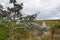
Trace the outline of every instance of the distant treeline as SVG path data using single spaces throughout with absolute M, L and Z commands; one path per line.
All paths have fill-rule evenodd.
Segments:
M 45 21 L 47 25 L 50 25 L 55 24 L 60 25 L 60 20 L 38 20 L 34 20 L 34 22 L 41 25 L 43 22 L 44 21 Z

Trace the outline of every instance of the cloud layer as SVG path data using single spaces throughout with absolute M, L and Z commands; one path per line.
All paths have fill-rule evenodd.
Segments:
M 23 14 L 31 15 L 32 14 L 38 13 L 37 18 L 38 19 L 46 20 L 47 19 L 60 19 L 60 0 L 17 0 L 18 4 L 19 3 L 23 2 L 24 4 L 24 6 L 22 7 L 24 7 L 22 11 Z M 8 3 L 10 1 L 8 0 L 0 0 L 0 4 L 1 4 L 5 6 L 4 8 L 8 7 L 6 6 L 12 6 L 13 4 L 12 5 Z M 8 4 L 9 4 L 10 5 L 8 5 Z

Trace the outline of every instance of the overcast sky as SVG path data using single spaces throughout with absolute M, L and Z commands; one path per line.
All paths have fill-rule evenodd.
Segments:
M 29 15 L 37 13 L 38 15 L 37 14 L 37 19 L 43 19 L 41 20 L 52 19 L 60 19 L 60 0 L 17 0 L 18 4 L 19 3 L 23 2 L 24 6 L 23 7 L 25 8 L 22 9 L 22 13 L 25 14 Z M 6 10 L 6 7 L 11 6 L 9 7 L 14 7 L 12 5 L 14 4 L 9 4 L 9 0 L 0 0 L 0 4 L 2 4 Z

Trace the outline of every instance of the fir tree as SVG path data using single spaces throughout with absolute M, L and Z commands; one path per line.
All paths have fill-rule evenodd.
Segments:
M 7 7 L 7 10 L 3 10 L 3 8 L 4 7 L 0 6 L 0 17 L 1 15 L 0 20 L 1 24 L 5 26 L 5 27 L 10 29 L 10 40 L 14 40 L 15 39 L 14 36 L 15 38 L 14 34 L 14 30 L 18 28 L 19 28 L 21 27 L 16 27 L 16 23 L 19 21 L 20 21 L 24 20 L 27 25 L 29 26 L 28 23 L 29 20 L 31 22 L 36 18 L 37 14 L 31 15 L 27 15 L 26 17 L 22 17 L 23 15 L 21 13 L 22 8 L 23 9 L 22 5 L 23 7 L 23 3 L 19 4 L 16 3 L 16 0 L 10 0 L 9 4 L 10 3 L 12 3 L 14 7 L 11 8 Z M 3 23 L 2 20 L 9 20 L 7 21 L 12 23 L 12 26 L 10 28 L 9 25 Z

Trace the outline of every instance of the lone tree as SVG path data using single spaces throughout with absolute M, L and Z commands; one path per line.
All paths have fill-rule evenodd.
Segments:
M 13 6 L 15 7 L 11 8 L 7 7 L 7 11 L 2 9 L 2 6 L 0 6 L 1 10 L 0 8 L 1 13 L 0 14 L 1 18 L 0 16 L 1 21 L 0 19 L 1 24 L 5 26 L 10 29 L 11 33 L 10 36 L 10 40 L 14 40 L 14 31 L 17 27 L 16 26 L 16 22 L 19 20 L 21 20 L 22 15 L 20 11 L 21 10 L 23 9 L 22 5 L 23 7 L 23 3 L 19 4 L 16 4 L 16 0 L 10 0 L 11 1 L 8 3 L 13 3 Z M 2 19 L 7 20 L 12 23 L 12 27 L 10 27 L 7 25 L 3 23 L 2 24 Z
M 51 26 L 53 27 L 50 27 L 51 33 L 51 35 L 52 39 L 50 40 L 54 40 L 54 35 L 55 31 L 60 29 L 60 25 L 59 25 L 55 22 L 56 23 Z
M 37 14 L 32 15 L 28 15 L 25 17 L 24 18 L 22 14 L 21 13 L 22 8 L 23 9 L 22 5 L 23 7 L 23 3 L 19 4 L 16 3 L 16 0 L 10 0 L 9 4 L 10 3 L 13 4 L 14 7 L 11 8 L 7 7 L 7 10 L 3 10 L 3 6 L 1 4 L 0 9 L 0 24 L 3 25 L 5 25 L 3 26 L 10 29 L 10 40 L 14 40 L 14 36 L 15 38 L 14 34 L 14 30 L 18 28 L 22 28 L 21 27 L 17 27 L 16 24 L 18 22 L 22 20 L 26 21 L 26 24 L 29 26 L 27 22 L 27 21 L 31 20 L 29 21 L 31 22 L 36 18 Z M 10 25 L 8 25 L 1 21 L 3 20 L 7 21 L 11 23 L 12 23 L 10 27 L 8 26 Z

